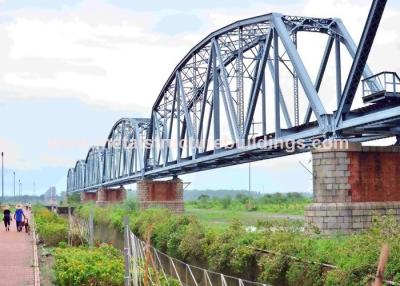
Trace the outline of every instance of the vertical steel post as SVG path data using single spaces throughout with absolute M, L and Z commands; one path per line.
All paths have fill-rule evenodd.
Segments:
M 340 101 L 342 92 L 341 75 L 341 62 L 340 43 L 340 39 L 336 38 L 335 41 L 335 49 L 336 69 L 336 82 L 337 102 L 337 108 L 339 105 Z
M 125 269 L 124 286 L 129 286 L 130 284 L 130 265 L 129 246 L 129 218 L 130 217 L 126 216 L 124 218 L 124 259 Z
M 212 48 L 214 52 L 212 53 L 213 59 L 212 61 L 213 65 L 213 112 L 214 118 L 213 122 L 214 122 L 213 126 L 214 130 L 214 145 L 216 144 L 217 140 L 219 145 L 220 135 L 220 106 L 219 101 L 220 103 L 219 92 L 219 78 L 218 74 L 219 72 L 217 68 L 216 59 L 216 54 L 215 50 L 216 48 L 213 43 Z M 214 146 L 214 150 L 215 149 L 219 149 L 219 146 Z
M 298 78 L 296 70 L 293 67 L 293 77 L 294 105 L 294 121 L 295 126 L 299 125 L 299 103 L 298 84 Z M 292 35 L 293 43 L 296 49 L 297 49 L 297 32 L 294 32 Z
M 237 113 L 239 129 L 241 134 L 243 134 L 244 118 L 244 99 L 243 78 L 243 49 L 242 44 L 243 46 L 242 33 L 242 27 L 240 27 L 238 33 L 238 42 L 239 46 L 238 51 L 238 55 L 236 61 L 236 74 L 237 96 Z
M 251 192 L 251 162 L 249 162 L 248 169 L 248 188 L 250 194 Z
M 72 221 L 71 208 L 69 202 L 68 203 L 68 219 L 69 223 L 68 238 L 68 245 L 72 246 L 71 245 L 72 243 L 71 239 L 71 235 Z
M 263 77 L 262 86 L 262 134 L 265 135 L 267 134 L 267 130 L 266 119 L 267 121 L 266 114 L 266 80 L 266 76 L 264 73 Z
M 89 218 L 89 240 L 88 238 L 89 247 L 93 247 L 94 243 L 94 237 L 93 239 L 94 232 L 93 234 L 94 229 L 93 224 L 94 217 L 93 212 L 93 208 L 90 209 Z
M 280 95 L 279 74 L 279 52 L 278 48 L 279 44 L 278 39 L 278 34 L 276 30 L 274 28 L 274 36 L 273 40 L 274 46 L 274 82 L 275 104 L 275 139 L 279 138 L 281 136 L 280 123 Z
M 175 80 L 175 90 L 174 92 L 176 93 L 177 109 L 177 114 L 176 118 L 177 124 L 177 132 L 176 136 L 177 140 L 177 162 L 180 162 L 181 158 L 181 122 L 180 118 L 181 110 L 181 98 L 179 92 L 180 92 L 179 88 L 178 77 L 176 73 Z
M 4 202 L 4 162 L 3 160 L 4 156 L 4 152 L 1 152 L 2 162 L 2 202 Z
M 14 191 L 13 195 L 14 193 L 14 199 L 16 194 L 15 191 L 15 170 L 13 173 L 13 181 Z

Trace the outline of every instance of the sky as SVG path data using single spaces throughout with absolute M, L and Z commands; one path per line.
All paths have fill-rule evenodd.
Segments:
M 19 179 L 22 183 L 22 192 L 26 194 L 40 194 L 53 185 L 60 191 L 65 190 L 67 169 L 75 164 L 76 160 L 84 158 L 91 145 L 103 145 L 108 134 L 115 121 L 122 117 L 149 117 L 151 107 L 164 83 L 175 66 L 194 45 L 211 32 L 234 21 L 270 12 L 278 12 L 282 14 L 341 18 L 353 37 L 358 43 L 371 1 L 362 0 L 287 0 L 204 0 L 200 1 L 124 0 L 109 1 L 103 0 L 44 0 L 36 1 L 0 0 L 0 151 L 4 152 L 5 180 L 5 193 L 10 196 L 13 192 L 13 172 L 16 172 L 17 192 Z M 282 158 L 251 163 L 251 190 L 262 192 L 312 192 L 312 182 L 310 174 L 298 162 L 309 165 L 310 153 Z M 400 41 L 397 29 L 397 20 L 400 16 L 400 1 L 389 1 L 368 61 L 375 73 L 385 70 L 400 71 Z M 193 189 L 248 189 L 248 164 L 186 175 L 181 178 Z

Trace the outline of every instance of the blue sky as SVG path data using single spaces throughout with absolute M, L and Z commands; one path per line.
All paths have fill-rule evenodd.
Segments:
M 91 145 L 103 144 L 111 127 L 119 117 L 147 117 L 153 103 L 169 74 L 188 50 L 210 32 L 239 19 L 271 12 L 280 12 L 286 14 L 342 18 L 355 39 L 359 38 L 371 1 L 360 0 L 248 1 L 239 0 L 171 1 L 152 0 L 146 1 L 67 0 L 63 1 L 45 0 L 41 1 L 0 0 L 0 151 L 5 152 L 5 179 L 6 193 L 12 194 L 12 172 L 16 170 L 17 178 L 22 180 L 24 193 L 31 193 L 34 181 L 39 194 L 54 184 L 60 190 L 65 189 L 65 175 L 67 170 L 77 159 L 84 158 Z M 310 154 L 252 163 L 252 188 L 257 191 L 274 192 L 301 191 L 312 191 L 311 177 L 297 161 L 308 162 Z M 399 61 L 392 60 L 400 57 L 400 41 L 396 26 L 399 15 L 399 1 L 389 1 L 369 62 L 375 71 L 388 70 L 400 71 Z M 216 189 L 221 188 L 246 189 L 248 182 L 248 165 L 243 165 L 183 176 L 184 181 L 192 182 L 191 189 Z

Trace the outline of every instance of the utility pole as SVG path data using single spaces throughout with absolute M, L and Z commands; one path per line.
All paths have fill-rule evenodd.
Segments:
M 19 186 L 18 196 L 20 196 L 21 192 L 21 181 L 19 178 L 18 188 Z
M 13 192 L 14 195 L 14 199 L 16 195 L 15 190 L 15 170 L 13 173 L 13 179 L 14 193 Z
M 4 202 L 4 162 L 3 160 L 4 156 L 4 152 L 1 152 L 2 162 L 2 202 Z
M 248 169 L 248 192 L 251 193 L 251 162 L 249 162 Z M 259 124 L 261 122 L 253 122 L 252 125 L 252 131 L 251 135 L 254 136 L 256 135 L 255 130 L 255 124 Z
M 251 191 L 251 162 L 249 162 L 248 169 L 248 190 L 250 194 Z

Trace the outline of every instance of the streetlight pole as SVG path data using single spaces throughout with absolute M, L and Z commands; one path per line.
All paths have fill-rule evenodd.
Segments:
M 250 194 L 251 192 L 251 162 L 249 162 L 248 169 L 248 190 Z
M 19 178 L 18 188 L 19 186 L 18 196 L 20 196 L 21 190 L 21 182 Z
M 14 199 L 15 197 L 15 171 L 13 172 L 14 176 Z
M 4 203 L 4 164 L 3 160 L 4 156 L 4 152 L 1 152 L 2 162 L 2 200 Z
M 15 191 L 15 170 L 13 173 L 13 178 L 14 192 L 14 199 L 16 194 Z

